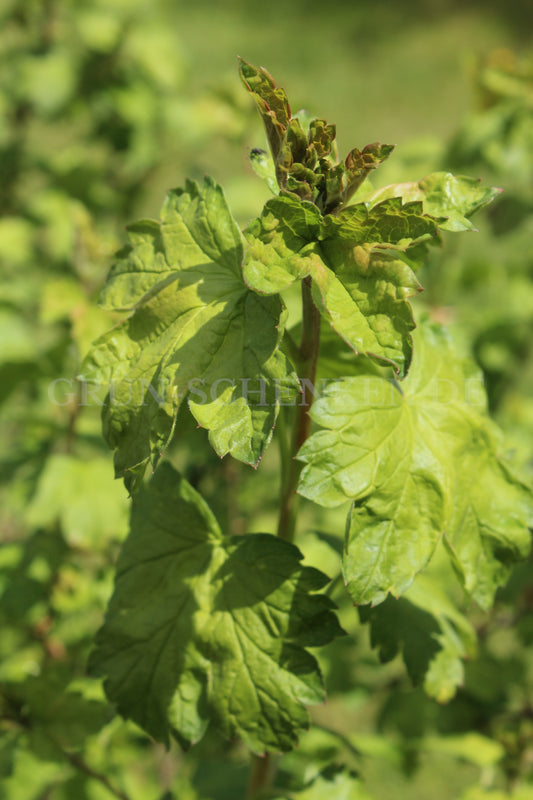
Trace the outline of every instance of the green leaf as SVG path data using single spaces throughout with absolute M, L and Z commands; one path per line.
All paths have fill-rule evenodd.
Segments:
M 29 719 L 28 732 L 32 749 L 41 757 L 47 760 L 62 760 L 61 748 L 68 750 L 83 747 L 88 736 L 98 732 L 111 720 L 113 715 L 107 703 L 85 698 L 81 693 L 67 689 L 62 681 L 48 675 L 44 674 L 37 677 L 30 676 L 22 683 L 5 686 L 11 702 L 24 709 L 25 716 Z
M 445 702 L 452 698 L 458 686 L 462 685 L 464 678 L 463 658 L 474 656 L 476 647 L 475 631 L 465 617 L 458 611 L 445 594 L 444 588 L 439 586 L 437 576 L 420 575 L 401 599 L 395 599 L 389 596 L 384 602 L 374 607 L 363 606 L 358 609 L 361 621 L 371 624 L 371 646 L 378 648 L 381 662 L 388 662 L 401 652 L 409 675 L 415 686 L 423 683 L 426 693 L 441 702 Z
M 59 522 L 65 539 L 71 546 L 91 549 L 101 547 L 106 548 L 110 540 L 123 539 L 126 533 L 129 503 L 123 488 L 112 480 L 112 469 L 107 458 L 99 457 L 82 460 L 66 454 L 54 454 L 49 457 L 39 478 L 37 489 L 27 508 L 26 520 L 28 524 L 37 527 L 47 527 Z
M 284 195 L 268 201 L 260 218 L 252 222 L 244 233 L 248 243 L 244 263 L 244 276 L 249 287 L 262 294 L 277 293 L 310 274 L 313 278 L 315 301 L 323 316 L 356 353 L 367 353 L 394 364 L 399 372 L 405 373 L 410 363 L 412 345 L 410 333 L 414 326 L 408 298 L 422 289 L 411 268 L 410 249 L 436 235 L 436 222 L 423 214 L 421 203 L 402 204 L 400 199 L 389 200 L 370 210 L 363 203 L 349 207 L 335 216 L 322 217 L 314 205 Z
M 323 119 L 309 119 L 304 111 L 293 117 L 284 89 L 277 87 L 272 77 L 264 68 L 257 68 L 240 58 L 240 74 L 246 89 L 250 92 L 256 103 L 264 123 L 269 144 L 278 188 L 304 201 L 310 201 L 323 211 L 329 213 L 345 204 L 373 169 L 377 168 L 392 152 L 394 146 L 375 143 L 368 145 L 361 151 L 355 148 L 349 153 L 344 163 L 336 163 L 336 126 Z
M 464 734 L 429 737 L 425 737 L 423 743 L 424 752 L 445 753 L 473 764 L 481 769 L 494 766 L 506 756 L 506 751 L 502 743 L 477 732 L 473 731 Z
M 258 148 L 253 148 L 250 153 L 250 163 L 256 175 L 265 181 L 272 194 L 277 195 L 279 191 L 279 187 L 277 182 L 274 165 L 271 156 L 265 150 Z
M 469 218 L 478 210 L 488 204 L 500 193 L 501 189 L 490 187 L 482 187 L 479 180 L 465 176 L 458 176 L 445 172 L 436 172 L 420 181 L 392 184 L 374 192 L 364 200 L 372 206 L 382 203 L 385 199 L 399 197 L 406 203 L 417 201 L 423 203 L 424 213 L 439 219 L 439 226 L 442 230 L 455 231 L 476 230 Z
M 347 207 L 336 215 L 329 215 L 326 219 L 326 231 L 325 240 L 338 238 L 354 245 L 363 245 L 368 244 L 389 246 L 393 245 L 402 250 L 425 241 L 435 236 L 437 232 L 435 221 L 426 215 L 420 202 L 403 202 L 402 198 L 394 197 L 369 207 L 366 203 L 360 203 Z
M 513 563 L 529 554 L 531 541 L 528 529 L 533 524 L 533 513 L 530 487 L 524 484 L 503 458 L 499 457 L 502 447 L 499 431 L 487 421 L 485 425 L 464 418 L 463 431 L 456 425 L 454 456 L 456 470 L 448 490 L 454 502 L 450 504 L 445 529 L 444 542 L 451 556 L 453 565 L 468 593 L 486 610 L 492 605 L 496 589 L 507 582 Z M 470 440 L 465 436 L 470 432 Z
M 261 294 L 276 294 L 311 273 L 313 260 L 316 256 L 316 245 L 321 231 L 322 217 L 316 206 L 308 202 L 302 202 L 286 195 L 268 200 L 259 218 L 251 222 L 244 232 L 248 245 L 245 254 L 243 269 L 245 281 L 250 288 Z
M 275 165 L 277 166 L 284 142 L 287 128 L 291 119 L 291 110 L 284 90 L 277 87 L 271 75 L 263 68 L 257 68 L 242 59 L 239 59 L 240 74 L 246 89 L 250 92 L 258 108 L 264 123 L 268 139 Z
M 198 423 L 209 430 L 210 441 L 220 457 L 228 452 L 245 463 L 256 464 L 271 437 L 279 406 L 277 382 L 293 383 L 288 362 L 278 349 L 283 330 L 282 302 L 277 297 L 262 298 L 247 289 L 241 273 L 242 249 L 240 233 L 228 209 L 221 188 L 207 177 L 201 188 L 189 181 L 184 190 L 171 191 L 162 209 L 162 222 L 144 221 L 129 228 L 131 244 L 120 252 L 101 297 L 106 308 L 134 309 L 127 319 L 96 341 L 81 370 L 85 380 L 111 388 L 103 413 L 105 436 L 110 446 L 117 449 L 115 463 L 117 475 L 142 475 L 150 454 L 155 464 L 172 435 L 173 425 L 180 404 L 188 393 L 189 406 Z M 130 487 L 138 479 L 129 477 Z
M 375 169 L 388 158 L 394 149 L 394 145 L 382 145 L 379 143 L 373 143 L 368 145 L 361 151 L 355 148 L 348 154 L 345 163 L 345 167 L 347 175 L 347 185 L 342 195 L 342 200 L 345 205 L 350 198 L 354 194 L 371 172 Z
M 210 720 L 225 737 L 240 736 L 254 751 L 291 749 L 309 719 L 303 704 L 320 703 L 325 697 L 317 661 L 303 648 L 325 644 L 341 633 L 330 599 L 314 593 L 329 580 L 320 571 L 300 565 L 301 555 L 295 547 L 267 533 L 224 538 L 213 515 L 199 495 L 167 464 L 163 464 L 146 489 L 142 489 L 133 506 L 131 532 L 119 559 L 115 588 L 104 626 L 99 633 L 91 661 L 92 670 L 104 675 L 106 692 L 122 714 L 134 720 L 156 739 L 167 742 L 171 732 L 185 745 L 199 740 Z
M 330 800 L 373 800 L 355 774 L 344 768 L 332 766 L 316 777 L 309 786 L 300 791 L 289 795 L 297 800 L 322 800 L 326 797 Z
M 497 587 L 505 581 L 513 562 L 527 555 L 530 543 L 527 525 L 532 513 L 531 492 L 512 473 L 502 457 L 499 438 L 483 407 L 475 408 L 472 403 L 480 404 L 480 378 L 470 365 L 457 360 L 445 335 L 435 327 L 426 326 L 416 332 L 416 356 L 409 376 L 402 385 L 375 375 L 348 378 L 330 385 L 313 406 L 311 416 L 323 428 L 308 439 L 298 456 L 305 463 L 298 492 L 328 508 L 349 500 L 355 501 L 348 517 L 343 568 L 349 591 L 356 603 L 379 603 L 389 593 L 397 596 L 408 588 L 416 574 L 428 563 L 442 534 L 454 566 L 468 593 L 484 608 L 490 607 Z

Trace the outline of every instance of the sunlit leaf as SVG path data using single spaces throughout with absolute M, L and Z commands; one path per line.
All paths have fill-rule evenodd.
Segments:
M 382 203 L 386 199 L 398 197 L 405 203 L 416 201 L 422 203 L 424 212 L 439 220 L 439 226 L 442 230 L 455 231 L 476 230 L 470 219 L 475 212 L 491 202 L 500 193 L 502 189 L 481 186 L 480 181 L 466 176 L 456 176 L 446 172 L 436 172 L 419 181 L 389 185 L 372 193 L 365 201 L 372 206 Z
M 403 374 L 409 366 L 411 354 L 411 331 L 414 326 L 411 309 L 407 299 L 421 288 L 411 268 L 410 249 L 436 235 L 435 221 L 423 215 L 420 203 L 403 204 L 399 199 L 387 200 L 370 211 L 363 203 L 349 207 L 335 216 L 323 217 L 314 205 L 285 196 L 268 201 L 260 218 L 251 223 L 244 234 L 248 242 L 244 263 L 244 274 L 247 284 L 258 293 L 269 294 L 276 293 L 309 275 L 313 278 L 315 300 L 323 316 L 355 352 L 370 354 L 393 363 Z
M 504 461 L 497 430 L 483 412 L 483 394 L 477 372 L 454 357 L 449 341 L 437 330 L 427 326 L 417 332 L 414 363 L 409 377 L 400 385 L 376 375 L 349 378 L 331 384 L 313 406 L 312 417 L 322 427 L 305 443 L 298 456 L 305 462 L 299 492 L 322 506 L 335 506 L 347 500 L 355 501 L 348 518 L 343 569 L 350 593 L 357 603 L 381 602 L 389 592 L 398 596 L 408 588 L 416 574 L 428 563 L 442 534 L 456 571 L 468 592 L 484 608 L 490 607 L 497 587 L 506 580 L 512 563 L 526 555 L 531 544 L 527 526 L 532 514 L 531 493 Z
M 199 423 L 210 431 L 210 441 L 219 455 L 228 453 L 247 463 L 256 464 L 271 437 L 279 404 L 276 382 L 292 383 L 289 364 L 278 348 L 283 329 L 282 305 L 278 297 L 262 298 L 247 289 L 241 273 L 242 248 L 240 233 L 227 208 L 220 187 L 207 177 L 201 189 L 190 181 L 184 190 L 171 191 L 163 208 L 161 222 L 142 221 L 130 228 L 131 244 L 120 252 L 101 297 L 107 308 L 134 310 L 126 320 L 96 341 L 82 368 L 83 379 L 109 387 L 110 392 L 104 410 L 104 431 L 109 445 L 117 450 L 115 460 L 117 475 L 125 475 L 130 489 L 138 480 L 127 475 L 141 475 L 150 456 L 155 464 L 170 438 L 179 405 L 188 394 L 189 407 Z

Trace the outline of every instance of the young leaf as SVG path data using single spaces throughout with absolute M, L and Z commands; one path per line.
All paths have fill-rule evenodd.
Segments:
M 278 297 L 261 298 L 247 289 L 241 273 L 242 249 L 240 233 L 228 209 L 220 187 L 207 177 L 202 187 L 192 182 L 169 194 L 162 210 L 161 222 L 140 222 L 130 228 L 131 244 L 120 252 L 103 293 L 103 303 L 109 308 L 134 310 L 127 319 L 96 341 L 82 368 L 84 380 L 111 387 L 103 413 L 105 436 L 110 446 L 117 449 L 115 463 L 117 476 L 141 474 L 151 454 L 155 463 L 172 434 L 173 422 L 183 398 L 189 393 L 189 407 L 200 425 L 208 429 L 212 445 L 221 457 L 227 453 L 247 463 L 256 464 L 270 439 L 278 409 L 275 381 L 291 382 L 289 363 L 278 349 L 283 330 L 282 305 Z M 130 489 L 135 479 L 129 478 Z
M 300 565 L 301 553 L 292 545 L 266 533 L 224 538 L 213 515 L 199 495 L 167 464 L 163 464 L 146 489 L 142 489 L 133 505 L 131 531 L 119 559 L 115 587 L 104 626 L 99 633 L 91 661 L 92 670 L 106 676 L 105 686 L 109 699 L 117 704 L 119 711 L 139 724 L 153 737 L 167 743 L 171 732 L 185 745 L 199 740 L 210 721 L 228 738 L 238 735 L 255 751 L 290 749 L 309 722 L 304 704 L 319 703 L 325 698 L 318 664 L 305 647 L 323 645 L 342 633 L 328 598 L 314 593 L 329 580 L 320 571 Z
M 298 492 L 324 506 L 335 506 L 349 499 L 355 501 L 348 517 L 344 559 L 344 573 L 348 588 L 356 603 L 379 603 L 389 593 L 400 595 L 429 560 L 442 533 L 456 569 L 467 591 L 484 609 L 491 605 L 496 589 L 506 579 L 512 563 L 528 554 L 530 542 L 527 526 L 532 510 L 531 492 L 513 475 L 500 455 L 500 443 L 494 427 L 485 414 L 471 406 L 480 378 L 455 358 L 449 343 L 439 330 L 428 326 L 416 332 L 416 357 L 410 374 L 400 389 L 394 382 L 375 375 L 350 378 L 332 384 L 314 405 L 311 414 L 322 429 L 310 437 L 298 455 L 305 463 Z
M 293 118 L 286 94 L 283 89 L 277 87 L 272 77 L 264 68 L 257 68 L 240 58 L 240 73 L 245 87 L 250 93 L 256 103 L 264 123 L 270 148 L 278 186 L 282 190 L 303 201 L 310 201 L 325 213 L 330 213 L 346 203 L 372 170 L 378 167 L 392 152 L 394 146 L 375 143 L 368 145 L 361 151 L 355 148 L 349 153 L 344 163 L 335 162 L 335 147 L 336 127 L 322 119 L 304 120 L 305 114 L 300 114 Z M 307 131 L 301 126 L 303 120 Z
M 245 86 L 251 94 L 256 103 L 264 123 L 274 162 L 277 168 L 287 129 L 291 119 L 291 110 L 284 90 L 277 87 L 271 75 L 263 68 L 258 68 L 239 58 L 240 75 Z
M 422 203 L 425 213 L 439 219 L 439 226 L 442 230 L 453 231 L 476 230 L 469 218 L 478 210 L 491 202 L 502 190 L 492 187 L 482 187 L 479 180 L 465 176 L 458 176 L 445 172 L 436 172 L 420 181 L 389 185 L 372 193 L 364 200 L 372 206 L 379 204 L 388 198 L 401 197 L 404 203 L 418 201 Z
M 366 146 L 362 152 L 355 147 L 348 155 L 345 162 L 345 167 L 347 175 L 347 185 L 342 195 L 342 200 L 345 205 L 350 198 L 362 184 L 369 174 L 388 158 L 394 149 L 394 145 L 382 145 L 379 143 L 374 143 Z
M 300 201 L 287 195 L 268 200 L 260 217 L 249 224 L 244 233 L 248 246 L 245 253 L 243 268 L 245 281 L 250 288 L 261 294 L 276 294 L 311 273 L 313 260 L 316 256 L 317 244 L 322 224 L 322 215 L 312 203 Z
M 279 187 L 276 178 L 275 169 L 271 155 L 264 150 L 259 148 L 253 148 L 250 153 L 250 163 L 256 175 L 265 181 L 272 194 L 277 195 L 279 191 Z
M 367 353 L 394 364 L 398 372 L 406 373 L 411 357 L 411 331 L 414 327 L 411 309 L 406 299 L 422 289 L 411 268 L 410 249 L 436 235 L 437 229 L 435 221 L 422 213 L 421 203 L 402 204 L 401 199 L 391 199 L 370 210 L 363 203 L 349 207 L 335 216 L 322 217 L 315 205 L 286 196 L 268 200 L 260 218 L 252 222 L 245 231 L 248 247 L 245 254 L 244 275 L 248 286 L 260 294 L 276 293 L 308 275 L 313 277 L 315 302 L 335 331 L 358 353 Z

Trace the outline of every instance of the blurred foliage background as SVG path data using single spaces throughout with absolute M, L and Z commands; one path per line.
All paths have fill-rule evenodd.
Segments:
M 207 172 L 224 185 L 232 210 L 242 224 L 258 214 L 268 194 L 248 165 L 248 149 L 265 144 L 260 122 L 237 78 L 237 55 L 267 67 L 298 105 L 337 124 L 340 152 L 378 140 L 399 145 L 379 175 L 380 183 L 417 179 L 439 168 L 483 177 L 505 191 L 478 223 L 480 230 L 436 252 L 421 279 L 426 291 L 416 305 L 450 325 L 460 346 L 473 355 L 484 371 L 491 407 L 520 463 L 530 475 L 533 467 L 533 8 L 527 0 L 450 0 L 294 2 L 126 0 L 3 0 L 0 10 L 0 394 L 2 417 L 0 479 L 0 797 L 10 800 L 172 800 L 218 800 L 244 796 L 248 756 L 237 743 L 223 743 L 211 735 L 189 753 L 167 752 L 112 714 L 98 682 L 86 675 L 86 659 L 111 589 L 114 561 L 128 526 L 128 499 L 121 483 L 113 481 L 112 460 L 101 439 L 98 404 L 74 380 L 80 360 L 92 340 L 115 321 L 95 304 L 114 250 L 123 242 L 122 226 L 140 216 L 157 216 L 165 191 Z M 336 582 L 332 589 L 349 636 L 320 655 L 330 692 L 329 705 L 313 710 L 314 725 L 297 751 L 282 760 L 277 781 L 279 797 L 396 798 L 447 800 L 533 799 L 533 586 L 530 563 L 519 567 L 489 616 L 467 608 L 479 651 L 466 666 L 460 691 L 443 706 L 412 686 L 399 657 L 381 666 L 363 625 Z M 256 482 L 250 469 L 214 458 L 201 431 L 184 415 L 171 457 L 208 499 L 228 531 L 273 531 L 277 499 L 277 455 L 269 450 Z M 304 506 L 302 546 L 311 560 L 336 576 L 345 508 L 333 513 Z M 325 766 L 330 771 L 311 789 L 305 789 Z

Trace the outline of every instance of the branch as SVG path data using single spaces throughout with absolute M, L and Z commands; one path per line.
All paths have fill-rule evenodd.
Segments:
M 246 800 L 255 800 L 271 786 L 274 771 L 271 754 L 266 753 L 261 756 L 252 753 L 252 759 L 249 780 L 246 795 Z

